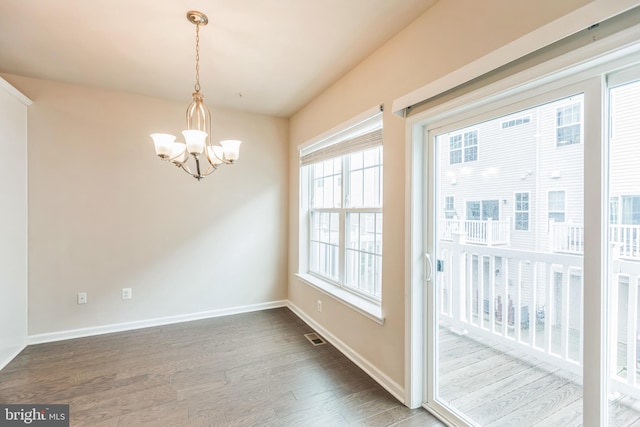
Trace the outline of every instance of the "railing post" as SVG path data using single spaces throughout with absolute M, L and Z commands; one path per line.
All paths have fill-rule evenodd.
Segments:
M 452 310 L 452 314 L 455 324 L 452 328 L 452 331 L 459 334 L 464 334 L 467 332 L 463 325 L 467 321 L 466 316 L 466 301 L 467 297 L 466 292 L 466 258 L 462 248 L 464 240 L 464 231 L 452 232 L 452 287 L 453 291 L 452 299 L 453 303 Z
M 486 237 L 487 245 L 489 246 L 493 246 L 493 220 L 494 219 L 490 218 L 487 220 L 486 227 Z
M 554 219 L 550 219 L 548 223 L 549 231 L 549 252 L 554 252 L 556 251 L 554 233 L 555 235 L 555 229 L 554 225 L 555 221 Z
M 620 251 L 620 245 L 611 241 L 609 245 L 610 249 L 609 256 L 607 290 L 608 294 L 609 306 L 608 313 L 618 313 L 619 285 L 619 273 L 620 263 L 619 259 Z M 618 339 L 618 332 L 619 328 L 618 321 L 618 315 L 609 316 L 609 346 L 610 352 L 613 357 L 609 357 L 609 378 L 615 378 L 618 371 L 617 361 Z M 617 393 L 614 389 L 611 393 L 613 397 L 617 396 Z M 612 386 L 615 386 L 615 381 L 611 381 Z

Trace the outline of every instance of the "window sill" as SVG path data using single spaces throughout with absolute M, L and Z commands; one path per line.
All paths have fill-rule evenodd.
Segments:
M 382 314 L 381 305 L 360 297 L 354 294 L 322 280 L 309 274 L 297 273 L 295 275 L 306 284 L 311 286 L 331 297 L 337 301 L 353 309 L 364 316 L 383 326 L 385 320 Z

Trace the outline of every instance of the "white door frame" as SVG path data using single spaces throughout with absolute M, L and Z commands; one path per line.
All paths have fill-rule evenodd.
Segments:
M 434 211 L 429 201 L 434 199 L 427 186 L 428 159 L 433 157 L 432 144 L 427 144 L 425 126 L 429 123 L 440 121 L 448 115 L 448 111 L 462 108 L 470 104 L 484 105 L 501 97 L 513 96 L 515 86 L 520 93 L 545 84 L 544 92 L 567 86 L 561 79 L 554 83 L 549 77 L 549 70 L 554 69 L 554 63 L 564 71 L 560 77 L 566 76 L 566 56 L 539 65 L 539 70 L 528 69 L 525 77 L 519 74 L 406 118 L 407 149 L 406 154 L 407 173 L 406 188 L 407 219 L 405 230 L 407 238 L 405 313 L 406 326 L 405 337 L 405 401 L 408 407 L 416 408 L 428 400 L 424 361 L 433 344 L 426 337 L 428 318 L 425 308 L 428 296 L 426 278 L 430 270 L 424 255 L 428 252 L 427 237 L 432 235 L 432 226 L 424 227 L 423 222 L 426 214 Z M 611 36 L 601 44 L 595 43 L 571 54 L 575 64 L 579 64 L 573 79 L 587 78 L 606 67 L 611 70 L 633 61 L 640 62 L 640 46 L 636 43 L 639 27 L 634 27 Z M 585 188 L 590 188 L 589 193 L 585 192 L 585 206 L 597 203 L 599 207 L 603 192 L 603 155 L 600 141 L 585 141 Z M 605 384 L 605 373 L 600 369 L 584 378 L 585 385 L 591 384 L 584 396 L 584 409 L 583 416 L 586 424 L 598 425 L 605 421 L 605 409 L 602 387 L 593 387 L 593 383 Z M 584 366 L 604 366 L 604 352 L 600 344 L 604 331 L 604 320 L 599 316 L 587 316 L 584 327 L 591 332 L 585 337 L 584 350 Z M 599 283 L 604 273 L 600 264 L 604 257 L 602 250 L 602 233 L 594 233 L 588 245 L 595 249 L 584 254 L 585 276 Z M 601 227 L 604 209 L 585 209 L 585 227 Z M 605 295 L 585 295 L 585 312 L 600 308 Z M 601 123 L 589 125 L 598 127 L 589 129 L 590 134 L 602 134 Z M 457 424 L 463 421 L 449 418 L 438 413 L 446 423 Z

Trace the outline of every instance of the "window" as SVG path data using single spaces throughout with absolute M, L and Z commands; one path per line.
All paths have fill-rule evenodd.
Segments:
M 356 292 L 379 299 L 381 295 L 382 219 L 381 205 L 382 199 L 382 147 L 378 146 L 366 150 L 348 154 L 329 160 L 322 161 L 309 166 L 311 174 L 310 180 L 313 184 L 311 188 L 309 213 L 310 225 L 309 272 Z
M 609 209 L 609 218 L 610 224 L 618 224 L 619 222 L 619 198 L 617 197 L 612 197 L 610 198 Z
M 530 123 L 532 117 L 528 116 L 522 116 L 524 117 L 520 117 L 507 120 L 502 122 L 501 125 L 501 129 L 506 129 Z
M 499 200 L 484 200 L 482 201 L 470 201 L 466 203 L 467 210 L 466 215 L 466 220 L 481 220 L 485 221 L 490 219 L 495 220 L 499 220 Z
M 445 196 L 444 211 L 445 209 L 445 218 L 448 219 L 453 219 L 457 216 L 456 215 L 454 200 L 454 196 Z
M 301 149 L 301 172 L 303 193 L 302 200 L 304 205 L 302 222 L 307 222 L 309 237 L 300 243 L 301 257 L 306 259 L 306 265 L 301 265 L 301 274 L 309 274 L 314 279 L 311 283 L 342 298 L 341 291 L 347 291 L 350 295 L 379 304 L 381 297 L 382 243 L 382 185 L 383 171 L 382 118 L 380 113 L 355 127 L 350 128 L 316 144 L 320 149 Z
M 471 201 L 466 203 L 466 219 L 469 220 L 480 220 L 480 202 L 476 201 Z
M 561 223 L 565 222 L 565 191 L 548 191 L 548 219 L 553 220 L 557 223 Z
M 636 225 L 640 224 L 640 196 L 622 196 L 621 199 L 622 203 L 621 220 L 621 224 L 628 225 Z
M 576 102 L 571 104 L 559 107 L 556 110 L 556 145 L 561 146 L 580 143 L 581 137 L 581 102 Z
M 529 193 L 515 193 L 515 230 L 520 230 L 527 231 L 529 228 Z
M 476 161 L 478 157 L 478 139 L 477 130 L 475 130 L 450 136 L 449 139 L 449 164 L 458 164 L 464 162 Z

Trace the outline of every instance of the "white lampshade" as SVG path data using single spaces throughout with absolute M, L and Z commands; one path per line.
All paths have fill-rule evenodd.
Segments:
M 207 133 L 199 130 L 185 130 L 181 132 L 185 138 L 187 151 L 191 154 L 201 154 L 204 150 Z
M 166 158 L 170 156 L 172 151 L 172 145 L 175 140 L 175 136 L 169 134 L 159 133 L 155 133 L 150 135 L 153 140 L 155 148 L 156 154 L 162 158 Z
M 170 160 L 175 164 L 179 164 L 183 163 L 187 160 L 188 154 L 186 150 L 186 144 L 179 142 L 175 142 L 172 144 L 172 148 Z
M 223 163 L 224 154 L 223 152 L 223 148 L 220 146 L 209 146 L 211 147 L 207 147 L 208 155 L 210 162 L 214 165 L 218 165 Z
M 236 161 L 239 157 L 239 149 L 241 142 L 240 140 L 224 140 L 219 142 L 222 147 L 225 159 L 229 161 Z

